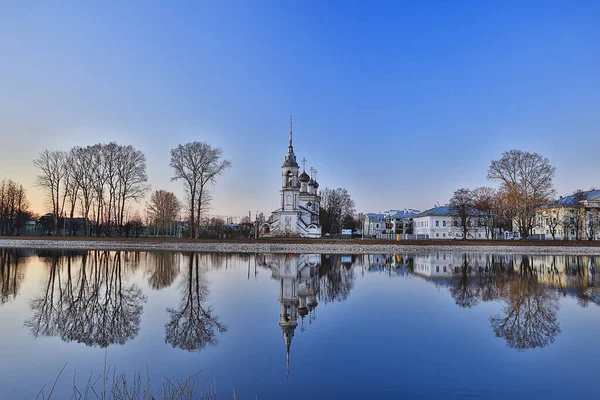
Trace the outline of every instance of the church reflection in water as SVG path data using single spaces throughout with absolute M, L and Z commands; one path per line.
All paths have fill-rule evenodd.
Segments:
M 298 317 L 301 317 L 301 330 L 304 330 L 304 318 L 313 319 L 318 305 L 317 296 L 319 292 L 319 270 L 321 266 L 321 255 L 315 254 L 292 255 L 268 254 L 266 255 L 257 255 L 257 265 L 270 269 L 272 278 L 278 282 L 279 286 L 280 320 L 279 325 L 282 331 L 286 349 L 286 363 L 288 374 L 290 363 L 290 349 L 294 333 L 298 325 Z

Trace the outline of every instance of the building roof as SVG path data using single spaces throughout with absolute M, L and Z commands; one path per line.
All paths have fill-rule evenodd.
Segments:
M 382 213 L 368 213 L 364 215 L 370 219 L 382 219 L 386 216 Z
M 389 210 L 391 211 L 387 213 L 386 217 L 388 218 L 397 219 L 406 219 L 411 218 L 419 214 L 421 212 L 417 210 L 408 209 L 404 209 L 406 210 Z
M 591 190 L 589 191 L 582 192 L 582 196 L 581 199 L 585 201 L 600 201 L 600 190 Z M 575 205 L 577 198 L 578 194 L 576 193 L 569 196 L 563 197 L 556 202 L 557 205 L 564 206 L 570 206 Z
M 441 206 L 430 209 L 423 212 L 417 215 L 411 216 L 414 218 L 426 217 L 431 216 L 456 216 L 457 212 L 451 206 L 445 205 L 446 206 Z M 481 215 L 482 216 L 486 214 L 476 209 L 472 209 L 473 216 Z

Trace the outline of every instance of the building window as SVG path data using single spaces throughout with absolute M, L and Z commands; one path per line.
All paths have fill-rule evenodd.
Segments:
M 436 266 L 436 272 L 439 272 L 439 266 Z
M 454 221 L 454 226 L 457 227 L 458 227 L 458 221 Z
M 446 227 L 446 221 L 443 221 L 443 226 Z
M 443 237 L 446 237 L 446 233 L 443 233 Z
M 439 227 L 439 221 L 436 221 L 436 227 Z
M 436 237 L 439 237 L 439 233 L 436 233 Z
M 447 272 L 447 268 L 445 265 L 443 268 L 443 272 L 446 273 Z

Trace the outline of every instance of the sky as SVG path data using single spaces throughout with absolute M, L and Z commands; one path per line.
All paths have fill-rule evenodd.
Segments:
M 279 205 L 280 168 L 287 150 L 289 115 L 294 117 L 294 147 L 298 160 L 306 156 L 307 166 L 317 168 L 321 188 L 347 188 L 361 213 L 407 208 L 423 210 L 448 202 L 454 190 L 496 184 L 485 179 L 490 162 L 512 148 L 542 153 L 556 168 L 555 185 L 558 195 L 599 186 L 598 162 L 600 151 L 600 2 L 594 1 L 325 1 L 177 1 L 176 2 L 26 1 L 3 3 L 0 21 L 0 179 L 12 179 L 24 184 L 35 212 L 47 212 L 42 192 L 34 186 L 36 172 L 32 161 L 45 149 L 60 150 L 102 142 L 129 143 L 146 154 L 149 180 L 153 190 L 164 189 L 183 197 L 182 184 L 170 181 L 169 150 L 188 141 L 204 141 L 221 148 L 232 164 L 213 189 L 213 214 L 242 216 L 259 211 L 267 215 Z

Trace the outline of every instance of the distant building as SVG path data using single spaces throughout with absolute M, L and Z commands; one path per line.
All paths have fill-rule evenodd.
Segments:
M 321 238 L 322 228 L 320 224 L 320 198 L 317 193 L 319 185 L 316 180 L 315 171 L 311 169 L 311 177 L 304 170 L 299 176 L 299 168 L 294 151 L 292 141 L 292 122 L 290 117 L 289 148 L 282 167 L 282 186 L 280 190 L 280 208 L 273 211 L 269 221 L 260 224 L 260 236 L 290 236 L 314 238 Z
M 363 227 L 362 231 L 365 236 L 374 236 L 384 231 L 385 229 L 385 224 L 384 219 L 385 215 L 382 213 L 368 213 L 364 215 Z
M 429 239 L 462 239 L 463 233 L 456 211 L 449 206 L 439 206 L 423 212 L 413 217 L 413 234 L 420 235 Z M 488 225 L 487 216 L 477 210 L 473 210 L 473 216 L 468 227 L 468 234 L 467 239 L 479 239 L 483 240 L 491 238 L 491 233 Z
M 399 232 L 406 233 L 405 230 L 412 226 L 412 218 L 420 213 L 418 210 L 408 209 L 402 210 L 390 210 L 383 213 L 368 213 L 364 215 L 363 226 L 364 235 L 369 237 L 384 233 L 394 233 Z
M 544 235 L 545 239 L 572 240 L 581 239 L 596 240 L 600 240 L 600 190 L 589 190 L 591 191 L 580 192 L 561 198 L 555 202 L 541 206 L 536 211 L 535 224 L 531 234 L 538 235 Z M 518 222 L 519 221 L 515 221 L 515 226 Z

